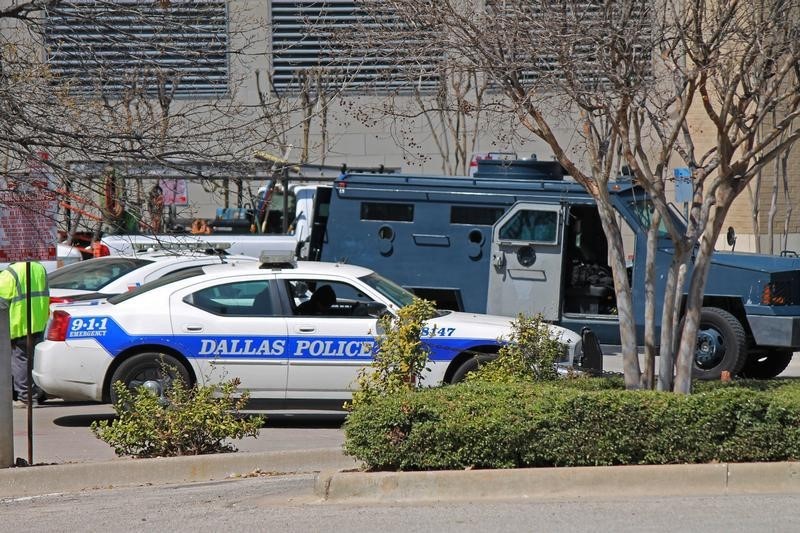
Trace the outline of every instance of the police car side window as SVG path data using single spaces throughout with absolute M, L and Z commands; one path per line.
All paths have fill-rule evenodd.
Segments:
M 359 312 L 359 304 L 373 302 L 373 300 L 356 287 L 346 283 L 327 280 L 296 279 L 287 281 L 287 287 L 292 299 L 292 306 L 295 315 L 300 316 L 310 315 L 346 317 L 355 316 L 364 316 L 366 312 Z M 332 293 L 334 297 L 328 297 Z
M 273 290 L 268 280 L 250 280 L 223 284 L 205 288 L 189 295 L 184 300 L 188 304 L 213 314 L 224 316 L 240 316 L 244 317 L 275 316 L 275 307 L 273 303 Z

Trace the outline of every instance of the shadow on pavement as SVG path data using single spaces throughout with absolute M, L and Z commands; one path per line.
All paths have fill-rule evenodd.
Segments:
M 81 414 L 79 415 L 72 415 L 64 416 L 53 419 L 53 423 L 58 426 L 65 427 L 89 427 L 92 422 L 104 420 L 110 421 L 115 418 L 115 414 Z
M 253 413 L 249 412 L 245 414 L 252 415 L 260 414 L 266 418 L 262 427 L 267 428 L 282 428 L 337 429 L 341 427 L 345 420 L 347 414 L 338 412 L 330 413 L 294 413 L 272 412 L 265 412 Z
M 345 421 L 346 414 L 342 413 L 302 413 L 262 412 L 246 412 L 243 416 L 253 416 L 260 414 L 266 418 L 263 428 L 282 428 L 339 429 Z M 93 422 L 102 420 L 111 421 L 117 417 L 114 413 L 107 414 L 81 414 L 61 416 L 52 420 L 54 425 L 64 427 L 89 427 Z

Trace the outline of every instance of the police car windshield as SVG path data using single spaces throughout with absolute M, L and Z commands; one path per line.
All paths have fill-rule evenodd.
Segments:
M 117 304 L 144 293 L 157 288 L 174 282 L 192 277 L 201 275 L 205 273 L 202 266 L 197 266 L 167 274 L 162 277 L 144 284 L 128 292 L 119 294 L 108 298 L 108 303 Z
M 375 273 L 372 273 L 359 279 L 380 293 L 398 307 L 403 307 L 412 303 L 414 295 L 405 289 L 393 282 Z
M 101 259 L 82 261 L 58 269 L 48 275 L 48 284 L 51 289 L 71 289 L 91 291 L 99 291 L 112 282 L 152 262 L 150 260 L 135 258 L 117 257 L 115 258 Z

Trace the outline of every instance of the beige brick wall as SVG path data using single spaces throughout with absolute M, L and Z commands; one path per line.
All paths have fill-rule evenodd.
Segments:
M 756 240 L 760 239 L 761 253 L 770 253 L 769 232 L 769 213 L 776 173 L 775 163 L 770 163 L 761 171 L 761 177 L 751 181 L 750 190 L 745 190 L 734 202 L 725 221 L 725 227 L 731 226 L 736 230 L 737 236 L 736 251 L 757 251 Z M 785 248 L 789 249 L 800 250 L 800 209 L 795 208 L 800 198 L 800 147 L 795 146 L 791 152 L 787 162 L 788 200 L 785 198 L 783 180 L 779 177 L 775 215 L 773 223 L 773 252 L 777 253 L 784 249 L 783 231 L 788 207 L 793 209 L 788 229 L 789 235 Z M 698 143 L 696 149 L 698 154 L 702 153 L 712 145 L 715 133 L 703 111 L 697 105 L 687 116 L 693 134 Z M 754 230 L 753 215 L 754 203 L 759 208 L 757 231 L 760 236 Z M 723 232 L 718 242 L 718 248 L 728 249 Z M 760 188 L 756 187 L 760 178 Z

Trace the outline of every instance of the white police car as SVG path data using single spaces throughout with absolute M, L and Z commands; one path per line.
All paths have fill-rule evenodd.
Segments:
M 175 273 L 104 301 L 78 302 L 53 306 L 45 340 L 36 347 L 33 376 L 37 384 L 48 393 L 70 401 L 111 401 L 111 383 L 121 380 L 131 388 L 144 385 L 160 392 L 170 379 L 161 369 L 174 367 L 188 383 L 216 382 L 238 377 L 242 388 L 250 391 L 253 406 L 339 408 L 348 397 L 359 369 L 370 363 L 380 313 L 393 312 L 412 301 L 413 294 L 368 269 L 350 265 L 315 262 L 261 264 L 257 262 L 200 266 Z M 431 350 L 426 385 L 458 381 L 476 365 L 475 353 L 496 353 L 500 337 L 510 333 L 510 317 L 440 311 L 422 333 Z M 580 349 L 579 335 L 554 325 L 551 332 L 565 343 L 565 361 L 571 363 Z

